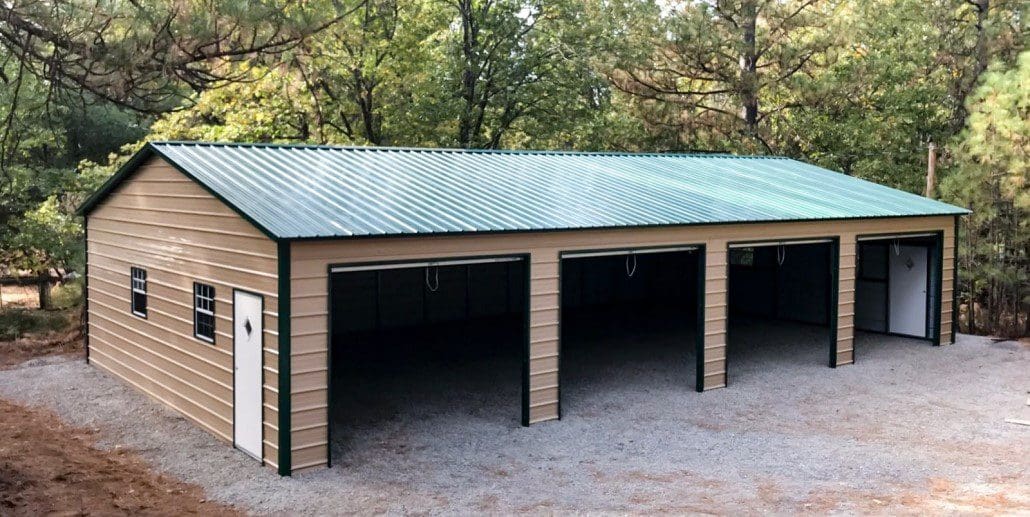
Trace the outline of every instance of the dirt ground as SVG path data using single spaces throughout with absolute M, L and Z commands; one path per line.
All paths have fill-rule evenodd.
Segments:
M 83 343 L 79 330 L 75 329 L 62 332 L 53 332 L 40 335 L 30 335 L 11 341 L 0 341 L 0 370 L 12 367 L 34 358 L 66 355 L 71 356 L 84 355 Z
M 240 513 L 229 506 L 207 501 L 202 489 L 157 472 L 134 450 L 125 447 L 99 448 L 94 445 L 100 435 L 97 429 L 69 426 L 48 410 L 28 407 L 0 399 L 0 489 L 0 516 L 57 514 L 78 515 L 164 515 L 173 514 L 234 515 Z M 80 358 L 85 354 L 78 329 L 25 336 L 14 341 L 0 342 L 0 370 L 16 367 L 28 361 L 60 360 Z
M 0 399 L 0 497 L 0 515 L 40 515 L 56 513 L 64 515 L 176 515 L 189 514 L 212 515 L 234 515 L 238 512 L 227 506 L 207 501 L 201 489 L 155 472 L 138 454 L 127 449 L 100 450 L 94 447 L 97 431 L 65 425 L 49 411 L 29 408 Z
M 38 287 L 33 285 L 28 286 L 14 285 L 8 285 L 0 287 L 0 308 L 14 307 L 37 308 L 39 304 L 38 293 Z
M 134 450 L 159 472 L 203 488 L 204 492 L 184 492 L 259 514 L 424 513 L 556 513 L 575 512 L 853 515 L 995 514 L 1030 515 L 1030 428 L 1005 422 L 1006 418 L 1030 418 L 1030 349 L 1020 344 L 961 335 L 958 344 L 936 348 L 919 341 L 873 335 L 859 336 L 857 365 L 827 369 L 825 349 L 808 338 L 809 330 L 767 326 L 737 333 L 731 342 L 731 386 L 701 394 L 692 392 L 690 359 L 680 356 L 685 341 L 676 336 L 623 346 L 615 353 L 571 355 L 563 365 L 563 420 L 524 428 L 518 425 L 518 363 L 511 365 L 511 377 L 495 375 L 503 364 L 440 365 L 436 373 L 417 368 L 401 376 L 360 378 L 361 397 L 338 409 L 343 419 L 333 435 L 334 467 L 284 479 L 109 375 L 71 356 L 36 359 L 0 373 L 0 398 L 53 410 L 68 424 L 95 430 L 96 447 L 118 458 L 125 449 Z M 364 405 L 372 396 L 393 401 L 372 410 Z M 133 471 L 124 478 L 143 479 L 143 474 Z

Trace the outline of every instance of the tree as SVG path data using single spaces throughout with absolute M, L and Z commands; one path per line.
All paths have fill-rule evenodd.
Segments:
M 294 48 L 307 37 L 331 26 L 349 13 L 336 11 L 331 2 L 309 1 L 286 6 L 276 2 L 257 0 L 246 1 L 220 0 L 211 2 L 163 0 L 143 2 L 96 2 L 85 0 L 12 0 L 0 4 L 0 45 L 18 59 L 23 70 L 61 90 L 87 92 L 97 98 L 138 111 L 160 113 L 176 108 L 189 93 L 204 90 L 216 83 L 237 79 L 230 64 L 278 56 Z
M 938 57 L 942 64 L 953 71 L 947 100 L 951 111 L 950 132 L 956 135 L 963 127 L 968 115 L 966 99 L 976 87 L 992 59 L 1012 64 L 1018 54 L 1026 45 L 1026 19 L 1022 9 L 1025 4 L 1018 0 L 962 0 L 946 2 L 943 6 L 931 5 L 934 22 L 941 34 L 942 48 Z
M 0 144 L 0 235 L 0 263 L 11 268 L 41 272 L 47 268 L 69 266 L 68 259 L 74 255 L 74 229 L 79 227 L 68 214 L 75 201 L 83 198 L 96 185 L 82 183 L 74 171 L 75 164 L 84 159 L 101 159 L 111 150 L 142 137 L 144 132 L 136 116 L 113 106 L 83 102 L 81 96 L 51 90 L 51 85 L 19 71 L 21 64 L 0 46 L 0 80 L 7 88 L 0 88 Z
M 590 23 L 580 3 L 572 1 L 472 0 L 440 0 L 453 16 L 453 22 L 444 34 L 442 52 L 446 63 L 436 74 L 437 89 L 433 92 L 434 101 L 425 112 L 435 114 L 440 127 L 447 128 L 452 117 L 458 119 L 451 138 L 440 139 L 442 144 L 470 148 L 498 148 L 520 122 L 540 117 L 557 122 L 572 111 L 582 107 L 601 78 L 589 65 L 590 42 L 582 28 Z
M 411 140 L 412 103 L 424 86 L 427 68 L 436 65 L 428 39 L 447 19 L 438 7 L 423 1 L 363 0 L 357 3 L 353 13 L 318 37 L 305 42 L 295 63 L 296 69 L 313 99 L 315 120 L 322 134 L 329 135 L 334 132 L 348 142 L 380 145 Z
M 572 1 L 549 3 L 546 8 L 514 0 L 448 3 L 440 0 L 401 3 L 390 0 L 364 0 L 346 8 L 351 14 L 336 25 L 304 41 L 286 67 L 250 66 L 250 74 L 233 71 L 241 80 L 213 84 L 211 90 L 190 97 L 195 106 L 161 118 L 153 131 L 163 137 L 278 140 L 384 145 L 489 147 L 512 146 L 604 147 L 606 141 L 587 137 L 580 131 L 590 126 L 594 136 L 610 133 L 600 125 L 600 120 L 619 121 L 622 128 L 633 126 L 627 118 L 611 116 L 610 89 L 604 76 L 594 69 L 591 50 L 602 40 L 594 35 L 599 13 Z M 275 128 L 261 126 L 257 121 L 275 122 Z
M 0 3 L 0 124 L 0 260 L 7 266 L 30 268 L 63 266 L 68 257 L 65 219 L 74 199 L 81 199 L 85 183 L 73 172 L 76 163 L 84 159 L 95 160 L 144 135 L 150 116 L 178 109 L 197 92 L 216 86 L 246 82 L 250 68 L 238 64 L 272 59 L 292 49 L 348 13 L 336 10 L 331 0 L 282 6 L 275 2 L 222 0 L 214 1 L 97 2 L 89 0 L 16 0 Z
M 926 145 L 928 141 L 945 142 L 950 136 L 948 125 L 949 111 L 944 101 L 952 72 L 938 62 L 940 31 L 926 18 L 927 4 L 924 0 L 872 0 L 842 7 L 827 29 L 847 36 L 833 50 L 833 59 L 825 66 L 812 72 L 804 87 L 793 92 L 797 106 L 778 121 L 781 125 L 773 129 L 785 153 L 806 158 L 829 168 L 913 192 L 920 192 L 926 168 Z
M 797 87 L 798 80 L 819 64 L 831 41 L 821 29 L 834 3 L 815 0 L 776 1 L 772 0 L 719 1 L 712 2 L 678 2 L 656 22 L 644 26 L 649 32 L 653 54 L 644 62 L 622 62 L 612 74 L 613 83 L 624 92 L 652 103 L 657 110 L 642 110 L 654 123 L 675 131 L 680 141 L 693 148 L 774 151 L 776 144 L 770 134 L 771 119 L 796 106 L 788 92 Z
M 321 133 L 319 125 L 312 123 L 317 119 L 316 110 L 303 82 L 293 73 L 242 64 L 232 73 L 246 80 L 216 86 L 192 97 L 190 108 L 171 112 L 157 119 L 151 126 L 148 135 L 149 139 L 217 141 L 285 142 L 323 142 L 335 139 L 331 136 Z
M 949 201 L 969 208 L 974 212 L 964 219 L 962 227 L 963 250 L 960 256 L 961 290 L 966 306 L 966 331 L 974 332 L 980 329 L 1006 336 L 1030 335 L 1030 89 L 1030 51 L 1019 55 L 1016 67 L 1006 70 L 998 65 L 985 75 L 982 83 L 969 98 L 966 128 L 956 140 L 955 150 L 957 169 L 942 181 L 942 192 Z M 978 322 L 977 309 L 982 307 L 987 320 Z

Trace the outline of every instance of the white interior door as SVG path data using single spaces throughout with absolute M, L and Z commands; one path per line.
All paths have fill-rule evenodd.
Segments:
M 896 248 L 891 244 L 889 251 L 889 332 L 926 338 L 928 269 L 927 248 L 919 246 L 908 246 L 902 245 Z
M 237 448 L 256 458 L 261 459 L 262 435 L 262 396 L 263 300 L 261 296 L 237 290 L 234 294 L 234 442 Z

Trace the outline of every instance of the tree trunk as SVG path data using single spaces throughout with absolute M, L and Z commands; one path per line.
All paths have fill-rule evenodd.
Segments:
M 48 277 L 41 275 L 38 282 L 39 302 L 39 308 L 42 310 L 48 310 L 52 307 L 51 298 L 51 283 Z
M 976 334 L 976 327 L 975 308 L 976 304 L 975 295 L 975 281 L 970 280 L 969 287 L 969 294 L 967 310 L 967 333 L 972 334 Z
M 748 1 L 741 9 L 741 23 L 742 35 L 740 57 L 740 77 L 739 92 L 741 100 L 741 114 L 745 127 L 745 133 L 751 137 L 757 136 L 759 107 L 756 38 L 757 8 L 753 1 Z
M 354 68 L 352 72 L 354 83 L 356 98 L 356 102 L 359 108 L 362 125 L 363 135 L 368 142 L 374 145 L 380 145 L 381 141 L 380 126 L 378 118 L 375 112 L 375 102 L 374 91 L 376 84 L 375 78 L 367 78 L 361 68 Z
M 478 48 L 478 25 L 471 0 L 462 0 L 458 3 L 458 7 L 462 29 L 462 53 L 464 60 L 464 67 L 461 78 L 460 95 L 464 105 L 463 110 L 459 116 L 458 143 L 461 148 L 470 148 L 479 131 L 475 123 L 476 117 L 474 113 L 476 107 L 477 87 L 479 71 Z
M 990 8 L 990 0 L 966 0 L 974 5 L 977 20 L 975 24 L 976 36 L 972 55 L 973 63 L 968 76 L 958 77 L 955 92 L 955 107 L 952 115 L 951 128 L 953 134 L 957 134 L 963 127 L 968 114 L 965 104 L 966 98 L 975 88 L 979 78 L 987 68 L 989 63 L 989 57 L 987 53 L 987 43 L 988 37 L 986 29 L 986 24 Z

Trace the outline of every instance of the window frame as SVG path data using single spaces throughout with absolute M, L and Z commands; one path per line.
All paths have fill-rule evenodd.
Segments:
M 210 284 L 206 284 L 198 282 L 193 282 L 193 317 L 194 337 L 209 344 L 215 344 L 216 321 L 215 302 L 215 287 Z M 201 328 L 200 315 L 210 317 L 210 336 L 200 333 Z M 201 307 L 200 303 L 202 300 L 209 301 L 210 309 Z M 210 292 L 209 296 L 200 291 L 207 288 Z
M 889 282 L 889 262 L 890 244 L 883 246 L 884 260 L 884 270 L 882 276 L 873 276 L 869 274 L 867 263 L 863 258 L 867 257 L 871 249 L 879 248 L 880 246 L 876 244 L 865 244 L 859 243 L 859 247 L 857 248 L 858 256 L 856 261 L 857 279 L 862 281 L 871 282 L 885 283 Z M 863 247 L 866 249 L 863 254 Z
M 133 315 L 147 320 L 149 303 L 147 279 L 147 269 L 136 266 L 130 266 L 130 311 Z M 137 294 L 142 295 L 143 299 L 142 310 L 137 305 Z M 143 287 L 137 287 L 139 281 Z
M 732 248 L 728 250 L 727 259 L 728 265 L 736 267 L 751 268 L 757 268 L 757 255 L 754 247 L 745 247 L 743 248 Z M 749 261 L 740 260 L 741 257 L 750 257 Z

